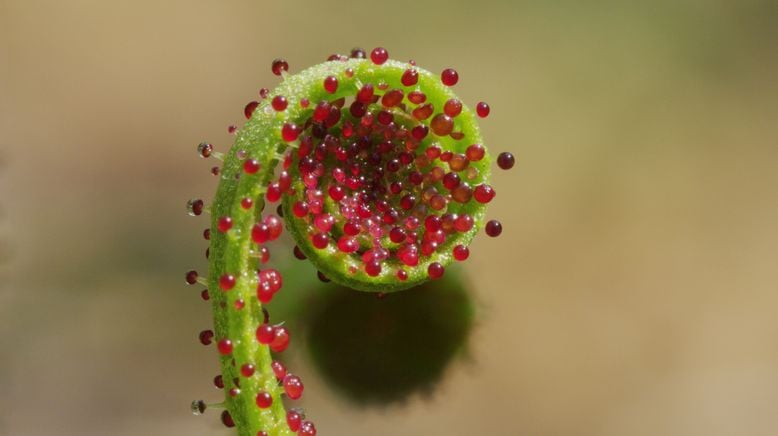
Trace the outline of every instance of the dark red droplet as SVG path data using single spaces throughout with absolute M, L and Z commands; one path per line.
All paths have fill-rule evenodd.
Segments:
M 514 166 L 515 162 L 515 158 L 511 153 L 507 152 L 502 152 L 504 153 L 500 153 L 497 159 L 497 163 L 500 168 L 504 170 L 510 169 Z
M 448 172 L 443 178 L 443 184 L 446 189 L 451 190 L 455 189 L 461 183 L 461 179 L 457 174 L 453 172 Z
M 403 91 L 399 89 L 394 89 L 389 91 L 382 97 L 381 102 L 384 107 L 393 107 L 398 105 L 402 102 L 404 95 Z
M 272 405 L 273 401 L 272 396 L 267 392 L 263 391 L 258 393 L 255 400 L 258 407 L 264 409 L 268 408 Z
M 272 73 L 278 76 L 279 76 L 284 72 L 288 71 L 289 66 L 286 60 L 280 58 L 276 58 L 272 63 L 271 67 Z
M 266 304 L 273 300 L 274 295 L 267 285 L 260 284 L 257 288 L 256 294 L 258 299 L 261 303 Z
M 187 202 L 187 208 L 189 216 L 197 216 L 201 215 L 204 209 L 204 204 L 203 200 L 199 199 L 192 199 Z
M 287 372 L 286 368 L 285 367 L 281 362 L 274 360 L 271 365 L 274 374 L 277 379 L 281 380 L 286 376 Z
M 420 121 L 425 120 L 433 114 L 434 110 L 434 106 L 430 103 L 426 103 L 419 106 L 415 108 L 412 112 L 413 117 Z
M 224 291 L 228 291 L 234 288 L 235 284 L 236 284 L 236 280 L 234 276 L 229 274 L 225 274 L 221 276 L 219 280 L 219 284 L 220 288 Z
M 455 259 L 459 261 L 463 261 L 467 259 L 469 256 L 469 248 L 463 245 L 458 245 L 454 247 L 453 251 L 453 255 Z
M 491 220 L 486 223 L 485 231 L 489 237 L 495 237 L 499 236 L 502 232 L 502 226 L 500 222 L 496 220 Z
M 414 104 L 420 104 L 425 102 L 427 97 L 425 96 L 427 95 L 420 91 L 413 91 L 408 94 L 408 99 Z
M 471 144 L 466 150 L 465 155 L 469 161 L 480 161 L 485 155 L 485 149 L 482 145 L 478 144 Z
M 389 125 L 393 122 L 394 118 L 393 114 L 389 111 L 385 110 L 383 110 L 378 113 L 378 119 L 379 123 L 385 126 Z
M 338 87 L 338 79 L 334 76 L 330 75 L 325 78 L 323 84 L 324 90 L 331 94 L 332 94 L 336 92 Z
M 387 50 L 382 47 L 377 47 L 371 52 L 370 56 L 373 63 L 377 65 L 381 65 L 387 61 L 389 56 Z
M 472 196 L 472 188 L 466 183 L 462 183 L 451 192 L 453 199 L 457 202 L 463 204 L 469 202 Z
M 207 404 L 202 400 L 195 400 L 197 401 L 193 401 L 191 407 L 192 413 L 196 415 L 200 415 L 204 414 L 207 408 Z
M 374 260 L 369 262 L 365 263 L 365 272 L 370 276 L 374 277 L 379 275 L 382 269 L 380 261 L 376 260 Z
M 367 104 L 371 102 L 374 94 L 374 88 L 372 84 L 368 83 L 363 85 L 357 93 L 355 100 L 362 103 Z
M 284 377 L 283 384 L 286 395 L 291 399 L 295 400 L 299 399 L 302 395 L 304 388 L 303 384 L 300 378 L 295 375 L 289 374 Z
M 462 109 L 462 104 L 457 98 L 453 98 L 446 101 L 444 105 L 444 111 L 448 116 L 452 117 L 456 117 L 461 113 Z
M 489 185 L 485 184 L 481 184 L 476 187 L 473 193 L 473 197 L 480 203 L 484 204 L 488 203 L 495 197 L 496 193 L 494 189 Z
M 355 100 L 350 106 L 349 110 L 351 115 L 355 118 L 360 118 L 364 116 L 367 112 L 367 104 Z
M 444 85 L 449 86 L 454 86 L 458 81 L 458 74 L 456 70 L 449 68 L 444 70 L 441 74 L 441 80 Z
M 390 235 L 390 240 L 395 243 L 400 243 L 406 240 L 406 233 L 402 228 L 398 227 L 395 227 L 390 230 L 389 237 Z
M 307 203 L 301 201 L 297 201 L 293 206 L 293 213 L 296 217 L 301 218 L 307 215 L 309 211 L 309 207 Z
M 264 220 L 264 223 L 268 228 L 270 240 L 274 240 L 278 238 L 283 231 L 283 227 L 282 220 L 277 216 L 271 214 L 266 216 Z
M 193 284 L 197 283 L 198 275 L 197 271 L 193 270 L 189 270 L 185 275 L 186 283 L 190 285 L 195 285 Z
M 319 122 L 323 122 L 328 118 L 330 111 L 331 106 L 329 102 L 324 99 L 317 104 L 315 108 L 312 116 L 313 120 Z
M 286 420 L 290 430 L 296 433 L 300 429 L 302 420 L 300 413 L 294 410 L 289 410 L 286 415 Z
M 337 243 L 338 249 L 342 252 L 347 253 L 351 253 L 356 252 L 359 248 L 359 243 L 354 237 L 345 235 L 339 239 Z
M 199 337 L 199 341 L 204 345 L 211 345 L 214 334 L 215 333 L 211 330 L 204 330 L 200 332 Z
M 264 223 L 257 223 L 252 227 L 251 236 L 253 241 L 258 244 L 263 244 L 270 239 L 270 230 L 268 226 Z
M 221 420 L 224 425 L 229 428 L 235 427 L 235 424 L 230 414 L 227 410 L 223 410 L 221 414 Z
M 425 218 L 424 224 L 426 232 L 435 232 L 441 229 L 442 221 L 440 217 L 436 215 L 430 215 Z
M 226 338 L 224 338 L 219 341 L 217 345 L 218 350 L 220 354 L 225 355 L 229 355 L 233 350 L 233 345 L 231 340 Z
M 476 107 L 476 111 L 478 116 L 482 118 L 484 118 L 488 116 L 490 112 L 490 108 L 488 104 L 484 102 L 479 102 Z
M 273 182 L 268 185 L 266 195 L 267 200 L 272 203 L 277 201 L 281 198 L 282 192 L 280 187 L 279 182 Z
M 447 114 L 436 114 L 430 122 L 430 126 L 432 130 L 436 135 L 441 136 L 445 136 L 451 133 L 453 129 L 453 120 Z
M 428 267 L 428 274 L 430 278 L 434 279 L 438 279 L 443 276 L 443 275 L 445 271 L 444 267 L 439 263 L 437 262 L 432 262 Z
M 281 273 L 277 270 L 272 268 L 268 268 L 260 271 L 258 275 L 259 286 L 267 287 L 271 293 L 275 293 L 279 291 L 283 285 L 283 281 Z
M 248 363 L 241 365 L 241 374 L 245 377 L 252 377 L 255 372 L 255 366 L 252 364 Z
M 329 196 L 335 201 L 341 201 L 345 196 L 346 192 L 344 188 L 340 186 L 336 185 L 333 185 L 329 187 L 328 192 Z
M 473 228 L 474 222 L 472 216 L 465 214 L 460 214 L 456 219 L 454 223 L 454 228 L 459 232 L 466 232 Z
M 325 233 L 330 231 L 330 230 L 335 223 L 335 217 L 327 213 L 322 214 L 318 215 L 314 218 L 313 223 L 318 229 Z
M 351 58 L 360 59 L 365 59 L 366 57 L 366 53 L 364 49 L 357 47 L 356 47 L 351 50 L 350 55 Z
M 258 172 L 260 168 L 260 165 L 258 160 L 254 159 L 247 159 L 243 164 L 243 169 L 245 173 L 250 174 L 254 174 Z
M 419 141 L 423 140 L 427 135 L 428 134 L 429 128 L 425 125 L 423 124 L 419 124 L 421 125 L 416 126 L 411 130 L 411 134 L 413 138 Z
M 288 106 L 288 101 L 285 96 L 280 95 L 276 95 L 273 99 L 272 98 L 271 105 L 275 111 L 284 111 Z
M 203 158 L 207 158 L 212 155 L 213 149 L 213 145 L 209 143 L 203 142 L 198 145 L 198 154 Z
M 290 340 L 290 336 L 288 330 L 283 326 L 278 326 L 274 328 L 274 334 L 273 339 L 269 345 L 272 351 L 277 352 L 282 352 L 286 350 L 289 344 Z
M 221 232 L 223 233 L 229 231 L 232 227 L 233 223 L 231 217 L 227 216 L 226 216 L 219 218 L 217 225 L 217 229 Z
M 405 86 L 412 86 L 417 84 L 418 80 L 418 73 L 416 69 L 411 68 L 406 70 L 401 77 L 401 83 Z
M 303 421 L 298 432 L 298 436 L 316 436 L 317 432 L 314 424 L 310 421 L 306 420 L 307 421 Z
M 284 141 L 289 142 L 295 141 L 301 133 L 301 129 L 297 125 L 293 123 L 285 123 L 282 128 L 282 137 Z
M 312 244 L 318 249 L 323 249 L 327 247 L 329 243 L 329 236 L 325 233 L 318 233 L 312 236 Z
M 257 107 L 260 104 L 256 101 L 251 101 L 245 106 L 244 110 L 244 114 L 246 118 L 246 119 L 250 119 L 254 111 Z
M 274 327 L 266 323 L 263 323 L 257 328 L 256 333 L 256 337 L 259 343 L 264 345 L 268 345 L 272 342 L 274 335 Z

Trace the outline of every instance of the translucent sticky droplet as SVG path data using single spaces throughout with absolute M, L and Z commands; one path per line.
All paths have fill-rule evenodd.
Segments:
M 198 145 L 198 154 L 203 158 L 207 158 L 211 155 L 213 151 L 213 147 L 211 143 L 203 142 Z
M 202 400 L 194 400 L 191 404 L 191 410 L 193 414 L 194 415 L 198 416 L 204 414 L 205 411 L 207 407 L 204 401 Z
M 189 199 L 187 203 L 186 207 L 188 215 L 193 216 L 198 216 L 202 213 L 204 205 L 203 201 L 200 199 Z

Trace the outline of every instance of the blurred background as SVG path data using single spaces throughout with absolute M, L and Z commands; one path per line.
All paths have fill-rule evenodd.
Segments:
M 377 301 L 320 284 L 309 265 L 288 260 L 287 250 L 274 250 L 274 264 L 294 274 L 274 312 L 289 317 L 295 346 L 285 357 L 307 384 L 303 404 L 322 435 L 778 435 L 778 3 L 766 0 L 561 1 L 458 1 L 328 2 L 239 0 L 211 1 L 0 0 L 0 435 L 227 435 L 214 412 L 195 418 L 188 411 L 191 399 L 219 400 L 210 382 L 218 367 L 214 350 L 198 344 L 197 332 L 210 326 L 210 309 L 182 279 L 186 269 L 206 269 L 201 232 L 207 221 L 185 216 L 186 199 L 212 196 L 216 182 L 194 150 L 205 139 L 224 152 L 232 142 L 226 126 L 241 122 L 244 104 L 278 82 L 269 69 L 272 58 L 285 56 L 294 72 L 354 46 L 387 48 L 394 59 L 411 59 L 433 72 L 454 66 L 462 78 L 455 89 L 467 104 L 488 100 L 493 112 L 481 125 L 492 152 L 511 151 L 518 157 L 515 169 L 493 175 L 498 195 L 488 214 L 504 222 L 503 236 L 476 240 L 471 258 L 443 287 Z M 383 320 L 412 313 L 430 322 L 419 339 L 440 348 L 428 356 L 396 343 L 414 334 L 352 342 L 339 363 L 326 353 L 333 333 L 329 320 L 347 320 L 366 311 Z M 414 377 L 368 371 L 390 355 Z M 382 380 L 408 382 L 393 391 Z M 364 329 L 347 321 L 340 331 Z

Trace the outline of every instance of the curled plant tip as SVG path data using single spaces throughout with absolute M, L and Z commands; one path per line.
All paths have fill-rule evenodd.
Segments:
M 491 113 L 487 103 L 479 102 L 474 113 L 450 89 L 461 81 L 456 69 L 448 68 L 436 74 L 417 67 L 415 63 L 391 60 L 387 51 L 380 47 L 369 52 L 356 48 L 348 55 L 330 55 L 328 61 L 294 74 L 285 59 L 274 59 L 270 69 L 284 80 L 274 89 L 261 88 L 258 100 L 252 100 L 242 109 L 246 122 L 241 129 L 231 125 L 227 131 L 236 135 L 234 144 L 228 153 L 219 153 L 206 141 L 197 146 L 199 157 L 223 159 L 223 164 L 210 170 L 220 178 L 217 194 L 209 206 L 197 198 L 187 203 L 187 212 L 195 217 L 209 211 L 212 225 L 203 235 L 209 242 L 209 271 L 207 280 L 193 271 L 186 274 L 187 284 L 205 283 L 202 298 L 211 302 L 214 313 L 214 327 L 201 343 L 214 343 L 220 357 L 226 410 L 221 414 L 222 422 L 242 435 L 316 435 L 315 423 L 295 411 L 285 411 L 282 396 L 295 401 L 303 395 L 303 381 L 270 357 L 287 349 L 291 336 L 284 324 L 271 324 L 263 305 L 271 302 L 284 286 L 281 272 L 267 265 L 271 260 L 270 246 L 286 227 L 296 243 L 294 256 L 314 263 L 321 280 L 380 295 L 413 287 L 426 281 L 440 279 L 452 262 L 468 259 L 470 240 L 484 227 L 486 208 L 497 194 L 489 182 L 491 159 L 476 122 Z M 512 166 L 512 158 L 499 161 L 502 168 Z M 492 237 L 499 224 L 486 228 Z M 266 203 L 280 203 L 278 207 L 266 207 Z

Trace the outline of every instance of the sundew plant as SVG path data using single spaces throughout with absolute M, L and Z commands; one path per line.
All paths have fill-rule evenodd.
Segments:
M 244 126 L 231 128 L 237 139 L 227 153 L 219 153 L 207 141 L 198 145 L 199 156 L 222 161 L 210 170 L 220 178 L 217 192 L 210 205 L 198 198 L 188 201 L 189 215 L 211 214 L 210 226 L 202 234 L 209 241 L 207 277 L 195 271 L 186 272 L 186 283 L 206 286 L 201 294 L 213 307 L 213 327 L 199 333 L 203 345 L 215 344 L 222 370 L 213 383 L 224 392 L 224 401 L 217 404 L 194 401 L 191 410 L 199 415 L 209 408 L 221 409 L 221 421 L 242 436 L 315 435 L 317 430 L 309 415 L 293 405 L 304 393 L 303 380 L 273 357 L 288 347 L 291 332 L 264 308 L 283 288 L 282 273 L 270 265 L 271 244 L 286 230 L 296 243 L 293 255 L 310 261 L 319 271 L 319 277 L 359 291 L 383 294 L 405 290 L 429 280 L 441 279 L 450 263 L 468 260 L 470 240 L 481 231 L 494 238 L 503 230 L 499 220 L 487 220 L 486 209 L 497 193 L 489 183 L 493 159 L 482 139 L 476 119 L 489 116 L 490 105 L 479 101 L 473 111 L 451 91 L 460 79 L 456 70 L 449 68 L 436 75 L 409 62 L 391 60 L 386 49 L 378 47 L 368 54 L 357 47 L 347 55 L 332 55 L 324 62 L 292 75 L 285 59 L 274 59 L 271 71 L 283 80 L 274 90 L 260 89 L 260 99 L 246 104 Z M 514 166 L 514 156 L 505 152 L 496 157 L 496 165 L 506 170 Z

